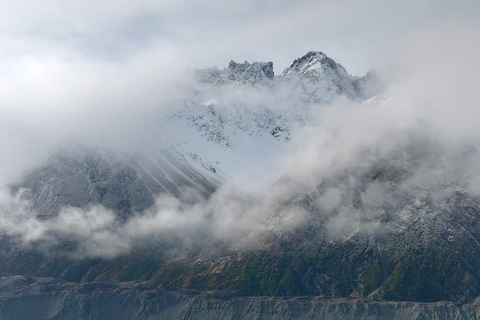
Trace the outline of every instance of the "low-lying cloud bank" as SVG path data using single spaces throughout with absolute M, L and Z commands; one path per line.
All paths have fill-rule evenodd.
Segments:
M 112 258 L 127 253 L 137 245 L 147 245 L 160 246 L 170 251 L 196 249 L 219 243 L 230 244 L 235 240 L 235 247 L 241 249 L 254 244 L 264 232 L 271 231 L 272 227 L 267 225 L 266 214 L 276 210 L 284 210 L 278 200 L 271 197 L 267 199 L 238 189 L 233 186 L 224 186 L 206 202 L 187 203 L 167 195 L 160 196 L 156 201 L 154 206 L 123 221 L 113 211 L 100 206 L 93 206 L 89 208 L 64 207 L 56 217 L 46 220 L 37 219 L 30 201 L 25 198 L 21 191 L 13 198 L 8 191 L 2 190 L 0 212 L 0 233 L 11 237 L 19 247 L 27 248 L 32 246 L 49 251 L 62 245 L 62 241 L 68 240 L 77 242 L 74 249 L 66 250 L 62 253 L 75 258 L 92 257 Z M 296 209 L 274 226 L 282 230 L 289 230 L 302 223 L 301 215 L 307 213 Z

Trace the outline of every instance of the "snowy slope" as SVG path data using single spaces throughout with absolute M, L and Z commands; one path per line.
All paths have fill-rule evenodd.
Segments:
M 247 183 L 250 187 L 259 184 L 268 185 L 276 168 L 276 162 L 288 148 L 288 143 L 299 129 L 312 122 L 312 112 L 340 96 L 356 100 L 359 96 L 354 84 L 359 79 L 349 75 L 342 66 L 321 52 L 310 52 L 298 59 L 279 76 L 274 76 L 272 62 L 236 63 L 232 60 L 228 67 L 222 70 L 212 68 L 196 72 L 197 83 L 191 88 L 190 97 L 178 105 L 161 120 L 161 127 L 165 129 L 163 135 L 169 137 L 169 144 L 174 146 L 177 151 L 203 167 L 216 172 L 222 179 L 232 179 L 238 183 Z
M 298 59 L 278 77 L 274 75 L 272 62 L 237 63 L 232 60 L 223 71 L 216 68 L 195 71 L 192 82 L 185 84 L 182 99 L 174 101 L 169 108 L 159 106 L 158 115 L 137 126 L 145 127 L 143 146 L 120 152 L 103 147 L 92 148 L 88 146 L 69 148 L 54 156 L 43 166 L 29 174 L 24 181 L 18 185 L 30 189 L 35 199 L 36 209 L 43 215 L 55 214 L 62 205 L 84 206 L 95 203 L 100 203 L 125 215 L 133 211 L 141 210 L 152 204 L 156 194 L 165 193 L 180 197 L 185 189 L 192 188 L 206 196 L 227 180 L 252 188 L 265 188 L 273 183 L 278 162 L 289 148 L 289 142 L 301 128 L 313 121 L 311 115 L 312 111 L 342 95 L 351 100 L 359 97 L 354 84 L 358 79 L 348 74 L 345 69 L 321 52 L 310 52 Z

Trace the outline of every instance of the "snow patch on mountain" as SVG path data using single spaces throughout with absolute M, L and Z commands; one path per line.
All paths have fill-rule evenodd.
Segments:
M 176 150 L 201 166 L 213 170 L 226 179 L 232 179 L 238 182 L 242 181 L 250 185 L 272 175 L 277 168 L 276 163 L 289 148 L 288 144 L 300 129 L 316 121 L 312 114 L 325 105 L 342 96 L 352 100 L 359 97 L 354 84 L 359 78 L 349 75 L 342 66 L 321 52 L 312 51 L 297 60 L 279 76 L 274 76 L 272 62 L 237 63 L 232 61 L 222 71 L 215 67 L 195 72 L 196 81 L 190 86 L 188 98 L 173 107 L 162 120 L 161 127 Z

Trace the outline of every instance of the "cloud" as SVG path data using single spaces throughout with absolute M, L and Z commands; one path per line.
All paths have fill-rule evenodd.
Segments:
M 310 49 L 323 50 L 340 62 L 354 65 L 363 72 L 378 62 L 384 66 L 378 71 L 390 85 L 386 93 L 362 104 L 339 100 L 318 110 L 313 123 L 298 133 L 276 174 L 278 182 L 268 191 L 253 191 L 231 184 L 224 185 L 206 202 L 186 203 L 172 197 L 160 196 L 153 207 L 121 223 L 112 211 L 102 207 L 80 208 L 66 207 L 52 220 L 38 220 L 31 204 L 20 194 L 13 196 L 2 190 L 0 201 L 0 231 L 16 238 L 22 246 L 40 242 L 47 248 L 57 245 L 67 236 L 78 241 L 72 256 L 112 257 L 130 252 L 135 245 L 145 242 L 166 243 L 187 247 L 210 242 L 243 239 L 239 246 L 255 243 L 264 234 L 294 230 L 316 215 L 325 215 L 332 234 L 343 235 L 358 230 L 372 232 L 379 226 L 376 220 L 385 206 L 400 208 L 403 195 L 420 186 L 441 193 L 440 187 L 459 181 L 454 187 L 463 187 L 473 195 L 480 195 L 480 181 L 478 172 L 479 100 L 476 89 L 480 81 L 479 59 L 479 25 L 472 22 L 477 2 L 464 1 L 452 6 L 446 2 L 422 1 L 388 5 L 379 1 L 369 1 L 368 5 L 347 1 L 255 2 L 247 1 L 237 8 L 225 1 L 135 2 L 110 3 L 71 2 L 66 5 L 56 1 L 28 2 L 3 3 L 0 8 L 3 26 L 0 71 L 0 184 L 4 185 L 44 159 L 59 146 L 72 141 L 95 145 L 99 140 L 115 145 L 135 145 L 141 132 L 160 108 L 181 95 L 187 67 L 195 66 L 226 65 L 229 59 L 274 60 L 280 67 Z M 369 183 L 363 191 L 363 207 L 351 205 L 364 176 L 385 160 L 398 169 L 411 162 L 409 176 L 393 187 L 384 181 Z M 302 207 L 301 196 L 323 187 L 314 198 L 312 208 Z M 259 92 L 245 101 L 277 104 L 276 100 Z M 393 57 L 389 64 L 383 55 Z M 445 18 L 449 23 L 436 24 Z M 469 147 L 474 151 L 464 156 Z M 17 17 L 24 14 L 24 23 Z
M 476 23 L 457 22 L 453 23 L 442 24 L 424 29 L 405 41 L 403 49 L 398 52 L 393 67 L 399 78 L 395 90 L 398 90 L 402 99 L 396 103 L 407 105 L 415 113 L 439 130 L 452 138 L 465 139 L 473 139 L 479 136 L 479 128 L 474 119 L 479 116 L 477 86 L 480 81 L 480 68 L 476 61 L 480 51 L 480 46 L 475 40 L 480 34 L 479 30 L 480 24 Z
M 280 0 L 244 1 L 240 3 L 232 1 L 207 0 L 173 1 L 166 0 L 158 1 L 63 1 L 53 0 L 41 1 L 24 0 L 1 3 L 0 10 L 2 47 L 0 57 L 9 58 L 32 54 L 40 56 L 58 55 L 70 58 L 82 56 L 103 61 L 122 60 L 156 45 L 176 47 L 189 67 L 206 67 L 216 64 L 220 66 L 226 65 L 230 60 L 264 60 L 275 61 L 277 74 L 295 58 L 310 50 L 323 50 L 343 64 L 354 74 L 363 74 L 379 64 L 395 47 L 397 43 L 420 28 L 440 22 L 455 20 L 475 21 L 479 6 L 477 1 L 466 0 L 454 2 L 425 0 L 388 3 L 378 0 L 370 0 L 362 2 L 347 0 L 338 1 L 326 0 L 321 1 L 305 0 L 293 2 Z
M 130 253 L 133 248 L 146 245 L 161 246 L 170 251 L 197 249 L 203 249 L 219 242 L 230 244 L 239 249 L 249 247 L 275 228 L 283 230 L 293 229 L 303 221 L 299 217 L 306 214 L 297 208 L 291 210 L 282 208 L 283 217 L 273 225 L 267 226 L 267 213 L 273 213 L 272 208 L 280 208 L 274 204 L 278 199 L 269 198 L 264 200 L 260 196 L 243 192 L 231 185 L 222 187 L 208 202 L 197 202 L 189 204 L 167 195 L 159 196 L 151 208 L 130 217 L 122 222 L 114 212 L 99 205 L 87 208 L 63 207 L 58 216 L 48 219 L 38 219 L 32 204 L 23 193 L 28 191 L 23 189 L 13 197 L 7 190 L 2 190 L 0 201 L 0 234 L 10 236 L 19 247 L 28 248 L 34 244 L 38 248 L 51 252 L 66 240 L 76 243 L 74 247 L 64 248 L 60 253 L 75 258 L 94 257 L 111 258 Z
M 455 191 L 465 192 L 474 197 L 478 196 L 479 159 L 480 131 L 477 122 L 480 99 L 475 89 L 480 82 L 480 67 L 476 60 L 480 52 L 476 40 L 480 35 L 478 24 L 462 23 L 452 23 L 424 29 L 405 41 L 402 48 L 386 68 L 379 71 L 390 85 L 385 93 L 359 105 L 351 102 L 339 101 L 318 111 L 318 124 L 304 128 L 298 143 L 284 160 L 284 173 L 291 180 L 298 181 L 303 187 L 300 192 L 322 185 L 322 191 L 315 205 L 318 211 L 333 215 L 329 222 L 333 234 L 344 236 L 353 230 L 373 230 L 378 227 L 379 219 L 384 212 L 393 212 L 400 216 L 403 206 L 408 206 L 408 199 L 416 199 L 418 205 L 425 205 L 427 197 L 433 206 L 439 205 Z M 299 188 L 297 183 L 292 185 L 287 193 L 296 193 Z
M 4 71 L 0 76 L 0 148 L 5 151 L 0 164 L 0 183 L 10 182 L 27 169 L 41 162 L 57 148 L 72 141 L 91 145 L 97 143 L 108 143 L 114 147 L 135 145 L 139 130 L 146 125 L 175 97 L 179 82 L 184 82 L 187 72 L 172 50 L 161 47 L 140 53 L 121 64 L 114 62 L 102 63 L 92 60 L 80 60 L 70 61 L 56 57 L 23 57 L 0 64 Z

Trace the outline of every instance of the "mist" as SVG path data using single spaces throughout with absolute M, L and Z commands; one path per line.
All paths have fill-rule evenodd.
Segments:
M 189 49 L 204 57 L 206 49 L 195 42 L 186 45 L 189 39 L 199 35 L 190 29 L 178 31 L 187 35 L 175 44 L 171 38 L 150 39 L 138 44 L 142 50 L 122 48 L 122 55 L 106 60 L 120 44 L 121 36 L 108 51 L 97 45 L 93 58 L 77 48 L 77 41 L 50 54 L 42 52 L 59 35 L 48 29 L 33 54 L 12 55 L 0 62 L 0 147 L 4 150 L 0 162 L 0 234 L 11 236 L 19 247 L 26 248 L 35 244 L 47 252 L 67 238 L 75 239 L 77 246 L 69 255 L 74 258 L 95 257 L 112 258 L 129 253 L 140 244 L 162 245 L 173 243 L 183 249 L 225 243 L 230 247 L 246 249 L 258 246 L 269 235 L 293 231 L 306 225 L 319 215 L 326 220 L 332 238 L 344 239 L 354 232 L 375 233 L 382 227 L 378 222 L 379 213 L 386 205 L 396 210 L 401 208 L 404 195 L 427 190 L 440 202 L 453 190 L 463 190 L 474 196 L 480 196 L 479 137 L 480 99 L 476 90 L 480 81 L 479 55 L 480 24 L 452 21 L 438 25 L 433 17 L 429 24 L 398 37 L 389 52 L 389 60 L 380 61 L 377 72 L 387 88 L 370 100 L 360 103 L 340 98 L 330 104 L 311 108 L 313 121 L 296 133 L 285 152 L 271 167 L 276 169 L 268 179 L 269 188 L 260 191 L 228 180 L 205 201 L 192 190 L 185 192 L 193 201 L 185 201 L 166 195 L 158 195 L 153 206 L 123 221 L 113 211 L 99 205 L 86 208 L 63 207 L 58 216 L 48 220 L 39 219 L 25 189 L 13 194 L 8 187 L 33 167 L 40 165 L 61 147 L 73 143 L 79 143 L 88 147 L 106 145 L 114 150 L 129 151 L 130 147 L 149 146 L 144 138 L 146 131 L 163 112 L 191 95 L 191 66 L 196 63 L 201 67 L 213 61 L 185 53 Z M 365 185 L 363 178 L 384 161 L 409 173 L 396 186 L 381 180 Z M 269 90 L 246 95 L 233 92 L 231 99 L 250 104 L 280 108 L 284 96 L 272 98 Z M 271 30 L 273 22 L 281 20 L 282 14 L 275 11 L 267 20 L 260 19 L 261 14 L 255 14 L 255 23 L 249 28 Z M 347 204 L 358 185 L 363 185 L 363 209 Z M 228 50 L 213 54 L 213 59 L 237 52 L 238 44 L 231 44 Z M 313 195 L 313 207 L 305 208 L 301 199 L 306 194 Z M 292 16 L 299 17 L 314 4 L 307 1 Z M 164 2 L 165 7 L 174 12 L 184 5 Z M 15 31 L 30 38 L 32 26 Z M 92 17 L 99 30 L 109 33 L 98 18 Z M 241 59 L 256 57 L 253 53 L 243 50 Z M 226 12 L 224 5 L 210 2 L 220 12 Z M 374 66 L 363 61 L 357 71 Z M 317 32 L 301 40 L 311 45 L 311 41 Z M 340 50 L 332 44 L 332 58 Z M 435 13 L 441 17 L 445 14 L 443 8 Z M 279 41 L 273 41 L 273 48 L 280 48 Z M 348 63 L 353 64 L 345 55 L 341 55 Z M 95 39 L 95 32 L 86 30 Z M 339 43 L 349 42 L 344 37 Z M 353 3 L 347 2 L 336 9 Z

